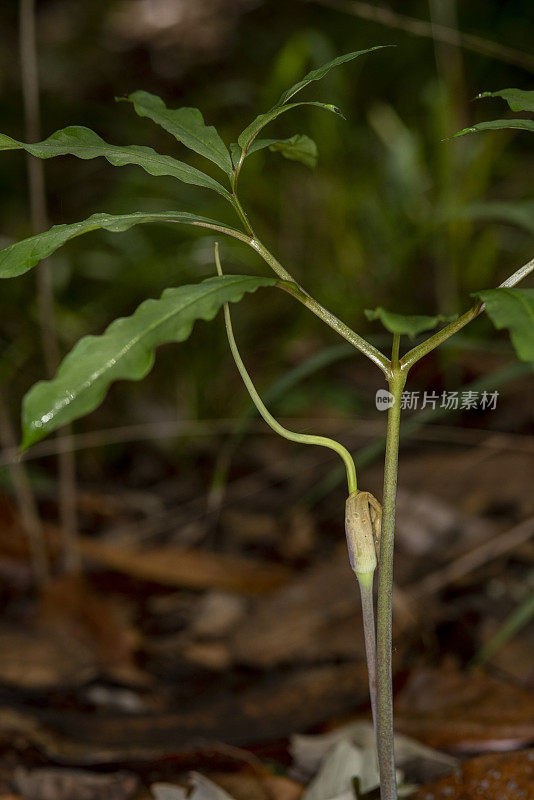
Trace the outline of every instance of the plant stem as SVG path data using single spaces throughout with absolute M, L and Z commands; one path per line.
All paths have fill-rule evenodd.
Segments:
M 31 143 L 41 139 L 40 126 L 39 80 L 37 58 L 35 12 L 35 0 L 20 0 L 20 40 L 22 95 L 24 107 L 26 139 Z M 63 544 L 63 566 L 66 572 L 78 572 L 81 565 L 77 534 L 78 523 L 77 518 L 76 475 L 75 457 L 71 450 L 61 450 L 58 456 L 58 502 Z M 52 279 L 49 260 L 44 259 L 37 270 L 39 322 L 43 348 L 44 359 L 49 377 L 53 376 L 59 363 L 60 355 L 55 321 Z M 27 160 L 32 229 L 37 234 L 48 229 L 47 208 L 43 162 L 29 154 Z M 65 432 L 70 433 L 70 427 L 66 425 Z
M 389 359 L 370 343 L 359 335 L 313 298 L 309 294 L 280 263 L 256 236 L 247 215 L 240 202 L 236 192 L 237 178 L 237 172 L 233 184 L 232 204 L 247 233 L 252 237 L 246 241 L 263 259 L 286 284 L 281 284 L 280 287 L 296 298 L 317 316 L 377 365 L 389 380 L 390 374 L 390 368 Z
M 420 344 L 410 350 L 403 358 L 401 364 L 402 369 L 408 369 L 423 357 L 449 338 L 482 313 L 485 307 L 483 303 L 479 301 L 466 312 L 457 319 Z M 499 288 L 510 288 L 515 286 L 522 280 L 534 271 L 534 259 L 532 259 L 517 270 L 503 282 L 499 284 Z
M 297 299 L 317 316 L 377 365 L 389 380 L 390 374 L 389 359 L 370 343 L 359 335 L 313 298 L 297 283 L 291 274 L 287 272 L 274 256 L 257 238 L 253 238 L 249 243 L 252 248 L 256 250 L 263 259 L 284 282 L 280 287 Z
M 475 305 L 457 319 L 409 351 L 403 358 L 401 363 L 402 369 L 408 369 L 414 364 L 453 335 L 479 315 L 483 309 L 483 304 L 478 301 Z
M 394 398 L 388 412 L 382 512 L 382 522 L 378 582 L 377 621 L 377 737 L 379 760 L 381 800 L 396 800 L 397 796 L 394 749 L 392 673 L 392 608 L 393 558 L 395 523 L 395 512 L 398 464 L 399 439 L 402 391 L 406 380 L 407 370 L 402 370 L 399 361 L 399 336 L 395 334 L 392 355 L 392 373 L 389 383 L 389 390 Z
M 374 573 L 357 574 L 361 596 L 364 636 L 368 674 L 370 695 L 374 728 L 376 734 L 377 728 L 377 721 L 376 700 L 377 688 L 376 665 L 376 642 L 373 597 L 373 581 Z
M 369 358 L 373 363 L 377 365 L 389 380 L 390 375 L 390 368 L 389 359 L 385 356 L 373 345 L 354 331 L 348 326 L 313 298 L 304 290 L 294 282 L 289 283 L 285 282 L 278 284 L 282 289 L 297 299 L 330 327 L 350 343 L 358 350 Z
M 232 203 L 235 210 L 245 229 L 250 236 L 254 238 L 255 234 L 251 224 L 246 213 L 239 200 L 234 189 L 233 199 Z
M 534 271 L 534 259 L 532 259 L 517 270 L 515 272 L 499 285 L 499 288 L 507 288 L 514 287 L 518 283 L 525 277 L 526 277 Z

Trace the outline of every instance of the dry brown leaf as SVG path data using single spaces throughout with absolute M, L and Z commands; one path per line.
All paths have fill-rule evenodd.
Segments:
M 263 777 L 263 782 L 269 793 L 271 800 L 300 800 L 304 790 L 303 785 L 291 779 L 281 775 L 269 774 Z
M 234 772 L 209 774 L 210 779 L 220 787 L 234 800 L 272 800 L 264 784 L 260 775 L 247 769 Z
M 67 630 L 48 630 L 40 626 L 28 624 L 23 627 L 5 626 L 0 627 L 0 651 L 2 655 L 0 662 L 0 682 L 12 686 L 27 690 L 48 691 L 55 688 L 70 688 L 82 685 L 96 676 L 98 672 L 98 665 L 94 650 L 86 640 L 75 636 Z
M 358 660 L 364 657 L 360 604 L 358 586 L 350 567 L 345 546 L 327 560 L 311 568 L 293 581 L 268 597 L 258 600 L 256 607 L 236 629 L 231 641 L 231 647 L 236 661 L 264 668 L 270 668 L 282 663 L 323 661 L 328 659 L 339 658 Z
M 507 750 L 514 747 L 519 747 L 534 741 L 534 695 L 529 691 L 504 683 L 481 672 L 463 673 L 454 668 L 437 670 L 420 670 L 413 673 L 397 699 L 396 725 L 399 731 L 416 738 L 435 748 L 468 752 L 491 750 Z
M 129 683 L 146 683 L 149 677 L 136 666 L 135 654 L 142 642 L 142 637 L 129 621 L 124 606 L 120 607 L 113 598 L 96 593 L 91 586 L 82 576 L 74 575 L 55 579 L 46 586 L 42 594 L 40 620 L 45 629 L 55 631 L 64 631 L 66 635 L 71 635 L 76 640 L 84 642 L 96 655 L 101 670 L 117 680 Z
M 21 792 L 27 800 L 130 800 L 136 792 L 139 783 L 137 777 L 131 773 L 119 772 L 108 774 L 97 774 L 81 770 L 75 770 L 56 768 L 28 769 L 18 768 L 15 773 L 13 783 L 17 791 Z
M 472 759 L 464 763 L 455 774 L 426 785 L 418 791 L 413 800 L 529 800 L 534 797 L 534 750 L 525 750 L 517 752 L 487 755 Z
M 257 768 L 253 772 L 250 767 L 239 771 L 220 773 L 210 773 L 210 779 L 221 787 L 235 800 L 300 800 L 304 789 L 303 785 L 289 778 L 269 772 L 264 768 Z
M 224 643 L 214 642 L 190 642 L 183 645 L 181 654 L 184 660 L 190 663 L 211 671 L 217 672 L 229 669 L 232 665 L 231 654 L 228 648 Z
M 115 544 L 84 538 L 81 542 L 81 550 L 85 558 L 110 570 L 124 573 L 134 578 L 172 587 L 183 587 L 193 589 L 212 589 L 249 594 L 260 594 L 272 591 L 288 581 L 292 572 L 282 565 L 262 563 L 246 558 L 215 553 L 202 550 L 187 550 L 171 545 L 142 550 L 123 543 Z
M 366 669 L 362 662 L 314 667 L 257 678 L 238 693 L 228 691 L 228 686 L 213 681 L 213 691 L 203 693 L 202 698 L 192 694 L 190 702 L 184 702 L 179 712 L 159 713 L 122 713 L 90 714 L 82 710 L 46 708 L 45 712 L 30 705 L 23 710 L 0 707 L 0 748 L 5 745 L 24 753 L 29 745 L 35 747 L 48 758 L 66 764 L 86 765 L 143 762 L 182 757 L 192 764 L 192 752 L 197 758 L 202 748 L 191 744 L 195 742 L 225 742 L 230 745 L 243 746 L 286 738 L 295 730 L 304 730 L 352 711 L 367 700 L 368 692 Z M 214 744 L 206 747 L 212 753 Z

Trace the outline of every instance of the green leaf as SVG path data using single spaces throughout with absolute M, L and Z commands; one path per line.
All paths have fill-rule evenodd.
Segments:
M 365 54 L 389 46 L 377 46 L 363 50 L 351 52 L 338 57 L 309 72 L 298 82 L 284 92 L 274 107 L 284 105 L 296 94 L 312 82 L 320 80 L 332 69 Z
M 402 315 L 387 311 L 380 307 L 373 310 L 365 309 L 366 319 L 373 320 L 379 319 L 387 330 L 394 334 L 407 335 L 413 338 L 418 334 L 425 331 L 433 329 L 440 323 L 445 322 L 450 322 L 456 319 L 457 315 L 450 316 L 438 315 L 434 316 L 414 315 Z
M 230 152 L 232 160 L 234 166 L 237 166 L 240 160 L 242 153 L 242 149 L 238 143 L 231 143 L 229 147 Z
M 150 147 L 133 145 L 117 146 L 107 143 L 97 134 L 88 128 L 79 126 L 71 126 L 58 131 L 42 142 L 31 144 L 20 142 L 0 133 L 0 150 L 22 149 L 39 158 L 45 159 L 57 156 L 69 154 L 85 160 L 103 156 L 112 166 L 122 166 L 132 164 L 140 166 L 148 173 L 155 176 L 171 176 L 183 182 L 211 189 L 230 200 L 230 194 L 224 187 L 212 178 L 194 167 L 166 155 L 160 155 Z
M 202 113 L 196 108 L 184 107 L 176 109 L 169 109 L 161 98 L 157 96 L 144 91 L 136 91 L 128 96 L 125 100 L 132 103 L 137 114 L 141 117 L 147 117 L 162 127 L 188 148 L 210 160 L 223 170 L 231 179 L 233 175 L 233 165 L 227 148 L 214 126 L 207 126 L 204 122 Z
M 54 378 L 34 385 L 25 396 L 23 402 L 23 450 L 57 428 L 94 410 L 103 400 L 111 383 L 119 379 L 139 380 L 147 375 L 154 363 L 154 350 L 158 345 L 169 342 L 181 342 L 188 338 L 197 319 L 212 320 L 223 303 L 239 301 L 246 292 L 252 292 L 261 287 L 275 285 L 276 279 L 248 276 L 229 275 L 221 277 L 213 277 L 196 284 L 166 289 L 159 300 L 150 299 L 143 302 L 131 316 L 115 320 L 101 336 L 87 336 L 80 340 L 62 362 Z
M 514 129 L 534 131 L 534 120 L 518 119 L 500 119 L 498 120 L 494 120 L 482 122 L 470 127 L 464 129 L 454 134 L 452 138 L 456 138 L 481 131 L 491 130 Z
M 327 104 L 316 101 L 305 101 L 279 107 L 275 107 L 269 111 L 256 117 L 250 125 L 242 132 L 238 138 L 238 143 L 245 155 L 248 154 L 250 146 L 258 134 L 266 125 L 285 112 L 298 107 L 305 106 L 313 106 L 333 113 L 343 117 L 340 109 L 331 104 Z
M 268 139 L 257 139 L 253 142 L 248 150 L 248 155 L 266 148 L 268 148 L 273 152 L 278 152 L 286 158 L 290 160 L 298 161 L 313 169 L 317 165 L 318 155 L 318 151 L 316 143 L 308 136 L 301 134 L 297 134 L 291 137 L 283 139 L 278 138 Z M 241 148 L 236 144 L 232 144 L 231 147 L 233 156 L 238 164 L 241 153 Z
M 534 289 L 497 288 L 475 292 L 474 296 L 479 297 L 485 304 L 487 312 L 496 328 L 501 329 L 505 328 L 509 330 L 511 339 L 519 359 L 529 362 L 534 362 Z
M 246 157 L 253 141 L 261 130 L 270 122 L 287 110 L 304 105 L 312 105 L 337 114 L 343 116 L 338 108 L 334 105 L 311 101 L 293 103 L 289 105 L 286 104 L 292 97 L 312 82 L 320 80 L 332 69 L 354 59 L 359 56 L 387 46 L 378 46 L 364 50 L 351 52 L 335 59 L 308 73 L 302 80 L 295 84 L 283 93 L 279 100 L 271 109 L 255 118 L 251 124 L 238 136 L 238 143 Z
M 245 242 L 249 242 L 249 236 L 222 223 L 186 212 L 167 211 L 153 213 L 141 212 L 119 215 L 98 213 L 81 222 L 54 226 L 47 231 L 28 238 L 0 250 L 0 278 L 8 278 L 17 276 L 36 266 L 41 260 L 49 256 L 69 240 L 97 229 L 104 229 L 111 232 L 123 232 L 138 224 L 154 222 L 166 222 L 186 224 L 210 229 L 239 239 Z
M 285 140 L 279 140 L 269 144 L 269 149 L 273 152 L 279 152 L 285 159 L 297 161 L 313 169 L 316 167 L 318 159 L 318 151 L 316 143 L 306 135 L 297 134 L 290 138 Z
M 520 112 L 525 111 L 534 112 L 534 91 L 521 90 L 511 88 L 493 92 L 484 92 L 479 94 L 477 99 L 488 97 L 500 97 L 506 100 L 511 110 L 515 112 Z

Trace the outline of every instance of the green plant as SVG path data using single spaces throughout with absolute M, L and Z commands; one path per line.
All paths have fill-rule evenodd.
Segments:
M 479 291 L 471 308 L 401 356 L 400 339 L 430 330 L 448 320 L 440 316 L 405 316 L 378 309 L 367 313 L 370 318 L 378 317 L 393 336 L 390 358 L 310 296 L 258 238 L 238 195 L 239 176 L 249 155 L 265 147 L 312 167 L 316 159 L 316 146 L 307 136 L 297 135 L 284 139 L 258 139 L 263 127 L 289 110 L 301 106 L 316 107 L 339 116 L 341 112 L 335 106 L 317 101 L 292 101 L 296 94 L 337 66 L 378 48 L 346 54 L 311 72 L 284 93 L 272 108 L 259 116 L 240 134 L 236 143 L 227 148 L 214 127 L 205 125 L 201 112 L 194 108 L 168 109 L 160 98 L 141 91 L 128 97 L 138 115 L 152 119 L 186 147 L 210 161 L 224 174 L 228 186 L 194 167 L 144 146 L 112 146 L 88 128 L 72 127 L 58 131 L 43 142 L 28 144 L 0 135 L 0 150 L 22 149 L 41 159 L 68 154 L 84 159 L 104 157 L 114 166 L 136 164 L 152 175 L 168 175 L 219 194 L 233 209 L 242 226 L 238 228 L 187 212 L 168 211 L 156 213 L 134 212 L 120 215 L 96 214 L 81 222 L 54 226 L 50 230 L 0 250 L 0 277 L 13 277 L 24 273 L 73 238 L 97 229 L 120 233 L 142 223 L 167 222 L 190 225 L 227 235 L 251 247 L 275 273 L 277 278 L 222 274 L 218 250 L 215 254 L 218 275 L 196 284 L 166 289 L 158 300 L 145 300 L 130 317 L 115 320 L 101 336 L 83 337 L 62 362 L 53 379 L 37 383 L 24 397 L 22 420 L 24 450 L 59 427 L 93 411 L 102 401 L 111 383 L 119 379 L 140 380 L 152 369 L 155 348 L 162 343 L 186 341 L 197 319 L 211 320 L 223 305 L 228 338 L 236 365 L 260 414 L 277 433 L 295 442 L 324 446 L 333 450 L 342 458 L 347 477 L 346 528 L 351 563 L 361 588 L 370 688 L 376 729 L 383 800 L 397 797 L 394 759 L 391 672 L 391 616 L 396 487 L 402 392 L 411 367 L 486 309 L 497 327 L 507 327 L 520 359 L 534 361 L 534 290 L 517 290 L 514 286 L 534 269 L 534 260 L 515 272 L 496 289 Z M 335 440 L 292 432 L 282 427 L 264 406 L 242 361 L 233 334 L 228 305 L 261 288 L 280 288 L 311 311 L 381 369 L 386 381 L 388 411 L 382 508 L 372 495 L 358 489 L 354 461 L 347 449 Z M 374 572 L 379 565 L 376 635 L 376 646 L 373 601 Z

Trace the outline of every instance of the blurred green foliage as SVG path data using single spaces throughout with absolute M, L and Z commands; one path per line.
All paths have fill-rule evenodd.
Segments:
M 379 305 L 401 313 L 450 314 L 467 307 L 469 291 L 490 286 L 532 256 L 532 155 L 522 134 L 503 133 L 443 141 L 461 127 L 489 114 L 472 100 L 480 91 L 532 86 L 532 73 L 480 54 L 445 48 L 437 62 L 434 43 L 314 4 L 215 0 L 184 4 L 161 0 L 95 0 L 91 3 L 38 2 L 43 136 L 68 124 L 88 125 L 113 143 L 142 143 L 183 158 L 173 139 L 113 99 L 141 88 L 162 96 L 170 107 L 197 106 L 227 141 L 304 72 L 342 52 L 388 43 L 397 46 L 330 74 L 314 97 L 336 101 L 348 118 L 345 123 L 309 108 L 274 122 L 268 135 L 309 134 L 319 146 L 319 163 L 314 171 L 264 150 L 249 158 L 241 180 L 241 195 L 260 234 L 305 286 L 357 330 L 374 333 L 362 310 Z M 157 297 L 164 288 L 214 274 L 213 237 L 181 229 L 146 226 L 121 237 L 99 232 L 71 243 L 53 261 L 58 331 L 65 353 L 83 333 L 99 333 L 115 317 L 129 314 L 145 297 Z M 116 385 L 109 403 L 81 425 L 82 429 L 144 420 L 154 404 L 162 416 L 228 416 L 248 403 L 228 354 L 225 338 L 211 327 L 199 324 L 188 348 L 162 347 L 151 379 L 139 385 Z M 134 167 L 114 170 L 104 162 L 82 162 L 66 157 L 45 165 L 51 223 L 77 221 L 95 210 L 113 213 L 174 208 L 232 222 L 229 211 L 210 193 L 163 178 L 150 178 Z M 254 296 L 234 314 L 244 358 L 253 353 L 255 378 L 259 387 L 325 344 L 336 344 L 335 337 L 289 299 L 275 296 L 269 304 Z M 3 379 L 10 383 L 14 407 L 27 387 L 43 376 L 33 274 L 3 284 L 0 300 Z M 460 28 L 528 52 L 534 31 L 529 2 L 478 1 L 458 6 Z M 0 82 L 3 133 L 24 139 L 17 45 L 17 2 L 3 3 L 0 31 Z M 5 153 L 0 164 L 0 232 L 3 244 L 29 234 L 25 156 Z M 357 408 L 349 381 L 337 386 L 316 375 L 312 389 L 287 402 L 295 413 L 319 401 L 349 414 Z M 262 265 L 246 247 L 225 240 L 222 253 L 229 272 L 265 273 Z M 428 20 L 428 4 L 414 1 L 402 6 L 402 12 Z M 481 336 L 491 327 L 479 320 L 472 332 Z M 448 59 L 459 67 L 450 78 Z

